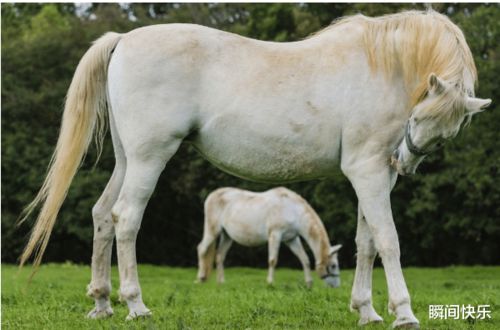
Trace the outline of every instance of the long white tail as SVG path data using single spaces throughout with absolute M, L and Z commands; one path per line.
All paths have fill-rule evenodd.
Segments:
M 106 129 L 106 112 L 107 96 L 106 92 L 107 70 L 112 51 L 120 40 L 121 34 L 110 32 L 95 41 L 79 62 L 67 94 L 61 128 L 56 148 L 53 154 L 45 181 L 36 197 L 26 208 L 23 213 L 22 223 L 38 206 L 43 203 L 29 240 L 20 259 L 20 267 L 35 253 L 34 268 L 36 270 L 40 263 L 48 242 L 60 208 L 66 196 L 71 183 L 80 165 L 95 132 L 96 142 L 100 153 Z

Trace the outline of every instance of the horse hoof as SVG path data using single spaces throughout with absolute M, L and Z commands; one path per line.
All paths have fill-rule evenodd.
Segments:
M 361 326 L 365 326 L 371 324 L 379 324 L 383 323 L 383 318 L 377 315 L 369 318 L 363 318 L 359 320 L 358 325 Z
M 94 308 L 88 313 L 86 317 L 89 319 L 101 319 L 110 317 L 113 315 L 113 311 L 111 308 L 107 308 L 102 310 L 97 310 L 97 308 Z
M 393 325 L 393 328 L 396 329 L 420 329 L 419 323 L 418 322 L 414 322 L 400 323 L 398 325 L 396 320 Z
M 126 318 L 126 321 L 134 320 L 136 319 L 143 318 L 147 318 L 152 316 L 152 312 L 149 310 L 146 310 L 142 311 L 130 312 Z

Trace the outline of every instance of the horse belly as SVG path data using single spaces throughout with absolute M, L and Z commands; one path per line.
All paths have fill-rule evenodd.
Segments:
M 204 127 L 192 142 L 196 149 L 208 160 L 216 166 L 228 173 L 253 181 L 275 183 L 299 181 L 326 177 L 330 176 L 338 162 L 339 152 L 339 141 L 328 134 L 321 135 L 312 128 L 310 132 L 300 134 L 283 127 L 283 123 L 276 121 L 273 128 L 271 117 L 266 125 L 246 120 L 245 116 L 233 115 L 220 116 Z M 260 121 L 267 121 L 264 115 Z
M 263 221 L 257 221 L 258 219 L 252 217 L 252 214 L 239 213 L 239 214 L 232 218 L 231 221 L 226 221 L 223 223 L 223 227 L 227 234 L 236 242 L 241 245 L 251 247 L 263 245 L 267 242 L 268 238 L 266 227 L 263 225 Z

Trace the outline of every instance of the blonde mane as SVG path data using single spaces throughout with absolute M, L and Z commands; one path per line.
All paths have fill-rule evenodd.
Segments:
M 409 109 L 411 109 L 425 97 L 427 90 L 427 81 L 429 74 L 434 73 L 439 77 L 456 85 L 463 91 L 472 96 L 474 95 L 474 86 L 477 80 L 477 73 L 473 58 L 462 31 L 444 15 L 431 10 L 427 11 L 410 11 L 373 18 L 364 16 L 360 14 L 339 19 L 317 34 L 321 34 L 342 25 L 350 23 L 360 24 L 364 27 L 363 38 L 363 43 L 371 70 L 375 72 L 381 71 L 390 79 L 393 74 L 402 74 L 407 89 L 410 96 Z

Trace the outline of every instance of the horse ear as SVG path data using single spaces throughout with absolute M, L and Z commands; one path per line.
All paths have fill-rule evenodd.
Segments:
M 332 255 L 333 255 L 333 254 L 338 252 L 342 246 L 342 244 L 337 244 L 337 245 L 330 247 L 330 251 L 329 254 Z
M 443 82 L 436 74 L 432 73 L 431 73 L 428 78 L 428 90 L 438 94 L 442 93 L 445 89 L 445 86 Z
M 486 107 L 487 107 L 491 104 L 492 100 L 490 99 L 483 99 L 477 98 L 467 97 L 465 106 L 469 114 L 471 115 L 484 111 Z

